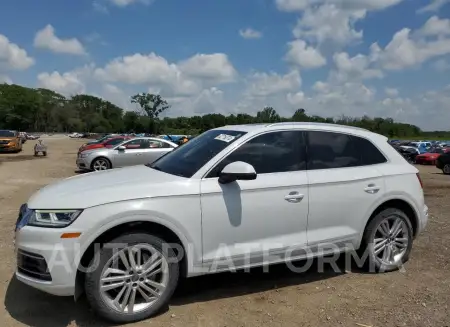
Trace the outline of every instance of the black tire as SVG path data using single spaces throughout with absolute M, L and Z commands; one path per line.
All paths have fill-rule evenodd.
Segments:
M 164 291 L 157 302 L 145 310 L 133 314 L 125 313 L 121 313 L 109 307 L 102 298 L 100 291 L 100 278 L 104 267 L 112 256 L 114 249 L 104 247 L 100 250 L 98 267 L 94 271 L 86 273 L 85 284 L 85 290 L 88 301 L 96 314 L 109 321 L 116 323 L 129 323 L 144 320 L 154 315 L 160 311 L 162 307 L 166 306 L 177 286 L 179 277 L 179 264 L 176 258 L 175 252 L 170 247 L 169 249 L 163 248 L 164 241 L 158 237 L 148 234 L 136 232 L 129 232 L 109 242 L 111 244 L 126 244 L 130 245 L 145 244 L 150 245 L 164 255 L 168 262 L 169 280 Z M 94 263 L 95 259 L 93 259 L 91 265 Z
M 397 270 L 405 263 L 409 260 L 409 256 L 412 248 L 413 240 L 413 230 L 410 219 L 404 212 L 396 208 L 388 208 L 377 214 L 368 224 L 364 232 L 361 247 L 359 251 L 360 256 L 367 256 L 365 263 L 365 269 L 371 272 L 388 272 Z M 386 264 L 381 262 L 376 256 L 374 252 L 374 241 L 378 226 L 386 219 L 392 217 L 399 218 L 405 223 L 408 236 L 408 244 L 403 255 L 400 262 L 393 264 Z
M 43 156 L 47 156 L 47 152 L 43 152 Z
M 94 169 L 95 164 L 100 161 L 104 161 L 106 164 L 107 165 L 106 170 L 108 170 L 112 168 L 112 165 L 109 159 L 103 157 L 99 157 L 95 159 L 94 159 L 91 164 L 91 170 L 96 171 L 98 171 Z M 97 170 L 100 171 L 102 170 Z
M 443 172 L 443 174 L 448 175 L 450 175 L 450 164 L 445 164 L 442 170 Z

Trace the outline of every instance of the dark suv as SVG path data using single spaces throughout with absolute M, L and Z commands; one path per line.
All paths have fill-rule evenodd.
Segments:
M 450 175 L 450 152 L 448 152 L 440 155 L 436 161 L 436 166 L 437 168 L 442 170 L 444 174 L 449 175 Z

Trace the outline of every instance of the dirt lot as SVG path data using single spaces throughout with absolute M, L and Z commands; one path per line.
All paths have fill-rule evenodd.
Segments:
M 405 266 L 405 271 L 378 275 L 365 274 L 357 270 L 340 273 L 329 272 L 318 274 L 317 267 L 303 274 L 294 274 L 284 266 L 270 267 L 270 273 L 263 273 L 257 269 L 249 273 L 231 273 L 194 278 L 187 281 L 178 289 L 167 310 L 151 320 L 142 322 L 133 326 L 302 326 L 426 326 L 439 327 L 450 326 L 450 248 L 450 176 L 444 176 L 435 167 L 420 167 L 431 217 L 427 229 L 415 242 L 411 259 Z M 71 298 L 57 298 L 34 290 L 17 282 L 13 277 L 15 262 L 12 244 L 13 238 L 13 228 L 19 207 L 34 191 L 51 182 L 75 174 L 75 160 L 77 148 L 82 141 L 55 137 L 45 140 L 49 146 L 49 158 L 33 158 L 32 153 L 33 141 L 27 141 L 21 154 L 0 154 L 0 255 L 3 259 L 0 269 L 1 296 L 5 302 L 0 317 L 3 326 L 29 325 L 42 327 L 55 326 L 106 326 L 93 316 L 84 300 L 75 304 Z

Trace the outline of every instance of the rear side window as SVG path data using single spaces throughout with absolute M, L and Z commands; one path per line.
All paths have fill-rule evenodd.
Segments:
M 308 165 L 308 170 L 340 168 L 353 167 L 361 165 L 361 160 L 360 155 L 358 152 L 357 144 L 350 135 L 331 132 L 312 131 L 307 133 L 308 145 L 307 149 Z
M 310 170 L 353 167 L 370 165 L 383 163 L 387 161 L 383 154 L 368 140 L 359 137 L 333 132 L 324 132 L 315 131 L 311 132 L 307 132 L 308 137 L 308 169 Z
M 388 160 L 385 157 L 372 142 L 366 139 L 358 137 L 352 137 L 357 143 L 358 151 L 361 157 L 361 165 L 370 165 L 384 163 Z

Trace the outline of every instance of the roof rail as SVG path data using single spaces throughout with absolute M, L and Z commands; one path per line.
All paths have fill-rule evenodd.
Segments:
M 291 125 L 301 125 L 318 126 L 322 126 L 327 127 L 325 126 L 334 127 L 332 126 L 338 127 L 342 127 L 352 129 L 366 131 L 370 131 L 368 130 L 363 128 L 347 125 L 329 123 L 311 122 L 280 122 L 276 123 L 271 123 L 265 126 L 267 127 L 278 126 L 282 126 L 290 124 Z

